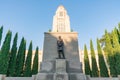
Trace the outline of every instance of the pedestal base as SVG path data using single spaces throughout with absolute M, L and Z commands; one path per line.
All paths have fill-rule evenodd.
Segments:
M 37 74 L 36 79 L 37 80 L 86 80 L 86 76 L 82 73 L 82 66 L 80 62 L 68 61 L 65 59 L 57 59 L 53 61 L 43 61 L 41 64 L 41 69 L 40 73 Z
M 50 73 L 61 72 L 74 73 L 83 73 L 82 68 L 82 63 L 73 61 L 68 61 L 65 59 L 57 59 L 53 61 L 43 61 L 40 66 L 41 70 L 40 68 L 40 72 L 45 73 Z
M 36 80 L 87 80 L 86 75 L 85 75 L 82 73 L 68 73 L 70 74 L 66 73 L 38 73 L 36 77 Z

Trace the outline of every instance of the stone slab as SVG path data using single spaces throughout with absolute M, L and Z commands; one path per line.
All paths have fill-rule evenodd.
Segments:
M 71 73 L 83 73 L 82 68 L 82 63 L 74 61 L 66 61 L 66 59 L 57 59 L 53 61 L 45 61 L 41 62 L 41 66 L 40 64 L 41 68 L 40 66 L 40 72 L 43 73 L 54 73 L 57 72 L 55 73 L 59 72 L 63 72 L 66 73 L 64 72 Z
M 60 35 L 62 39 L 63 39 L 64 45 L 64 53 L 67 60 L 69 61 L 73 60 L 74 61 L 80 61 L 79 56 L 78 40 L 78 33 L 76 32 L 45 32 L 44 35 L 44 39 L 43 54 L 43 59 L 42 57 L 43 61 L 51 61 L 56 59 L 57 57 L 58 59 L 57 44 L 57 40 Z
M 6 76 L 7 75 L 0 74 L 0 80 L 5 80 Z
M 33 78 L 31 77 L 6 77 L 5 80 L 33 80 Z
M 66 73 L 66 60 L 64 59 L 56 59 L 56 73 L 61 72 Z
M 38 73 L 36 77 L 36 80 L 53 80 L 53 75 L 55 74 L 51 73 Z
M 41 68 L 40 66 L 40 72 L 43 73 L 54 73 L 55 71 L 55 61 L 45 61 L 41 62 L 41 66 L 40 64 Z
M 69 80 L 68 75 L 67 73 L 55 73 L 54 76 L 54 80 Z
M 86 75 L 85 75 L 82 73 L 70 73 L 69 76 L 69 80 L 86 80 Z
M 119 78 L 115 77 L 111 78 L 107 77 L 96 77 L 98 78 L 94 77 L 91 77 L 90 80 L 120 80 Z
M 74 61 L 67 61 L 67 72 L 70 73 L 83 73 L 82 67 L 82 63 Z

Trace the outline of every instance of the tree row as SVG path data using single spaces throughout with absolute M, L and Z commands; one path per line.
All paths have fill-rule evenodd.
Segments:
M 111 32 L 108 32 L 106 29 L 104 35 L 101 37 L 103 38 L 97 39 L 97 52 L 95 52 L 93 45 L 92 40 L 90 40 L 90 54 L 89 53 L 85 44 L 84 49 L 84 68 L 85 74 L 89 75 L 93 77 L 118 77 L 116 76 L 120 75 L 120 24 L 118 24 L 118 28 L 115 27 Z M 90 55 L 92 56 L 90 58 L 89 54 Z M 98 54 L 96 57 L 96 53 Z M 98 55 L 98 59 L 97 57 Z M 91 59 L 91 63 L 90 61 Z
M 37 46 L 36 48 L 35 55 L 33 61 L 32 63 L 32 60 L 33 55 L 32 44 L 32 40 L 29 45 L 28 51 L 27 52 L 26 45 L 26 41 L 24 37 L 21 40 L 19 47 L 17 47 L 18 39 L 18 33 L 15 34 L 13 41 L 11 41 L 12 39 L 12 32 L 9 30 L 6 34 L 5 38 L 1 46 L 0 51 L 0 74 L 4 74 L 8 76 L 19 77 L 25 77 L 23 76 L 29 77 L 33 75 L 38 73 L 38 64 L 39 56 L 38 58 L 39 50 Z M 3 25 L 0 29 L 0 42 L 1 44 L 3 29 Z M 11 44 L 12 42 L 12 46 L 11 48 Z

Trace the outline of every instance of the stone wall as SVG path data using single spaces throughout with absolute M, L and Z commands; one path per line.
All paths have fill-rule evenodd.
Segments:
M 34 78 L 30 77 L 7 77 L 3 80 L 34 80 Z M 119 78 L 91 78 L 88 80 L 120 80 Z
M 31 77 L 6 77 L 5 80 L 35 80 Z
M 29 77 L 5 77 L 5 75 L 3 75 L 4 78 L 0 78 L 0 80 L 35 80 L 35 76 Z M 98 77 L 100 78 L 96 77 L 91 77 L 87 76 L 87 80 L 120 80 L 120 79 L 119 75 L 118 77 L 111 78 L 105 77 Z M 2 77 L 2 75 L 0 75 L 0 77 Z M 48 80 L 49 80 L 49 79 L 48 78 Z
M 120 80 L 119 78 L 90 78 L 90 80 Z
M 120 80 L 120 76 L 118 74 L 118 77 L 90 77 L 90 75 L 87 75 L 86 77 L 87 79 L 85 80 Z

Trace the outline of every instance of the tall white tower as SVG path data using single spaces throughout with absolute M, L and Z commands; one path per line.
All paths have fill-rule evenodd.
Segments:
M 52 32 L 70 32 L 71 31 L 70 27 L 70 23 L 69 16 L 68 17 L 67 12 L 65 8 L 63 7 L 65 6 L 60 5 L 57 10 L 55 16 L 53 18 L 53 25 Z

